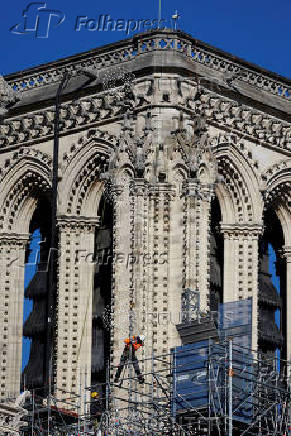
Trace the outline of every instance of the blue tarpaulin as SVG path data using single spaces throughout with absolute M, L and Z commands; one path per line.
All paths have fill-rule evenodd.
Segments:
M 233 407 L 234 419 L 245 422 L 250 421 L 252 414 L 252 399 L 250 395 L 252 388 L 252 370 L 251 347 L 252 319 L 252 299 L 220 304 L 218 315 L 218 322 L 219 344 L 211 339 L 177 347 L 173 351 L 173 396 L 172 407 L 173 415 L 195 409 L 210 407 L 211 413 L 222 416 L 228 411 L 224 409 L 227 403 L 226 398 L 228 394 L 228 339 L 231 335 L 233 339 L 233 368 L 234 372 L 232 380 L 233 388 Z

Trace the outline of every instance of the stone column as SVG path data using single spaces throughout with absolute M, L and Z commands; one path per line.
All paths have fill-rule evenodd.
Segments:
M 221 224 L 221 231 L 224 235 L 224 270 L 223 299 L 224 303 L 236 301 L 252 297 L 252 347 L 255 351 L 257 347 L 258 337 L 258 248 L 258 240 L 259 236 L 262 232 L 262 225 L 258 224 Z
M 172 192 L 169 196 L 170 202 L 170 226 L 168 238 L 169 238 L 169 244 L 167 264 L 168 264 L 168 309 L 169 315 L 168 324 L 169 322 L 168 345 L 169 349 L 178 345 L 180 345 L 180 337 L 176 328 L 177 325 L 181 323 L 181 295 L 183 291 L 183 282 L 185 262 L 185 251 L 184 243 L 185 227 L 181 224 L 183 221 L 183 210 L 184 200 L 181 194 L 180 190 L 176 189 L 176 192 Z
M 146 353 L 145 358 L 149 359 L 153 355 L 166 354 L 173 343 L 173 337 L 176 333 L 175 328 L 170 320 L 173 310 L 173 301 L 176 297 L 176 308 L 179 294 L 179 289 L 172 290 L 170 282 L 170 268 L 173 267 L 173 276 L 176 266 L 173 262 L 173 255 L 171 255 L 171 220 L 172 216 L 171 203 L 173 195 L 171 184 L 164 182 L 159 183 L 150 185 L 149 190 L 149 213 L 148 217 L 149 235 L 149 242 L 148 246 L 149 262 L 147 269 L 149 279 L 149 286 L 145 290 L 147 294 L 148 315 L 147 313 L 148 324 L 147 329 L 148 335 Z M 169 367 L 165 360 L 163 363 L 155 361 L 154 363 L 156 370 L 159 368 L 167 371 Z M 152 363 L 148 361 L 148 367 Z
M 237 239 L 235 236 L 235 232 L 228 225 L 228 227 L 221 225 L 221 231 L 224 236 L 224 271 L 223 294 L 223 302 L 230 302 L 238 300 L 237 293 L 236 278 L 237 274 L 235 264 L 237 257 L 236 249 L 237 247 Z
M 291 359 L 291 323 L 288 317 L 291 313 L 291 246 L 283 246 L 282 249 L 282 253 L 283 255 L 286 259 L 286 316 L 286 324 L 287 322 L 286 329 L 286 348 L 287 360 L 290 361 Z M 288 375 L 290 378 L 291 374 L 291 369 L 289 366 L 288 371 Z
M 183 220 L 184 232 L 184 273 L 183 288 L 190 288 L 194 290 L 199 290 L 200 294 L 200 302 L 201 310 L 208 310 L 210 301 L 210 209 L 213 187 L 209 185 L 202 185 L 193 180 L 189 180 L 184 187 L 184 216 Z
M 89 386 L 91 382 L 91 351 L 92 329 L 92 296 L 94 284 L 94 265 L 95 229 L 98 224 L 98 218 L 63 216 L 58 219 L 59 239 L 58 293 L 57 310 L 56 361 L 55 383 L 57 388 L 57 397 L 64 400 L 60 407 L 74 408 L 78 407 L 78 399 L 69 400 L 70 397 L 74 397 L 84 390 L 85 385 Z
M 25 254 L 26 246 L 29 240 L 29 235 L 17 234 L 2 234 L 0 237 L 1 287 L 0 310 L 0 335 L 1 339 L 0 348 L 0 400 L 6 398 L 14 398 L 18 396 L 20 392 L 20 388 L 22 361 L 23 310 L 24 294 L 25 258 Z
M 133 228 L 132 201 L 130 197 L 130 177 L 124 174 L 117 183 L 112 184 L 108 193 L 113 204 L 113 212 L 114 216 L 113 225 L 113 251 L 112 274 L 111 327 L 111 348 L 110 371 L 111 382 L 113 381 L 120 358 L 124 348 L 124 339 L 129 336 L 129 317 L 131 304 L 134 300 L 133 265 L 133 242 L 134 238 L 132 232 Z M 111 394 L 112 403 L 111 406 L 113 411 L 122 409 L 120 413 L 118 411 L 119 416 L 125 416 L 127 413 L 124 409 L 126 402 L 129 398 L 129 394 L 127 390 L 129 386 L 130 381 L 125 381 L 123 385 L 126 390 L 121 390 L 113 388 Z M 128 378 L 128 372 L 125 372 L 125 378 Z M 132 366 L 128 369 L 132 373 Z M 132 326 L 135 327 L 135 321 Z M 114 420 L 114 413 L 112 417 Z
M 149 254 L 148 213 L 148 183 L 143 179 L 137 179 L 131 182 L 131 238 L 132 255 L 130 261 L 130 269 L 134 303 L 133 311 L 134 311 L 133 333 L 143 333 L 147 338 L 146 344 L 139 352 L 140 359 L 144 358 L 147 353 L 147 350 L 150 343 L 150 339 L 152 335 L 152 323 L 149 322 L 148 315 L 151 310 L 149 307 L 149 301 L 150 285 L 146 279 L 148 276 L 148 268 L 151 263 Z M 144 373 L 144 365 L 142 362 L 141 368 Z
M 129 335 L 129 318 L 130 302 L 133 296 L 132 269 L 132 264 L 131 260 L 132 252 L 132 243 L 131 210 L 129 190 L 129 179 L 125 177 L 124 185 L 115 185 L 111 187 L 110 195 L 113 202 L 114 218 L 113 227 L 113 245 L 112 286 L 112 315 L 111 338 L 111 345 L 114 352 L 111 359 L 111 365 L 116 366 L 118 363 L 123 350 L 124 344 L 123 340 Z M 114 377 L 115 369 L 111 370 L 111 377 Z

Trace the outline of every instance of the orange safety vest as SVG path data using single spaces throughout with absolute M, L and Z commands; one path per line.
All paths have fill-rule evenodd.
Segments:
M 133 336 L 132 339 L 128 338 L 124 340 L 125 345 L 126 343 L 126 348 L 129 348 L 129 346 L 131 343 L 133 347 L 136 352 L 142 345 L 143 344 L 139 343 L 138 344 L 137 337 Z

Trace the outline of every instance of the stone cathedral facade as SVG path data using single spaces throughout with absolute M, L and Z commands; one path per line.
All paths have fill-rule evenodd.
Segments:
M 41 389 L 47 382 L 47 311 L 51 192 L 55 98 L 61 78 L 68 73 L 62 96 L 59 127 L 58 238 L 58 266 L 53 353 L 53 376 L 56 395 L 64 401 L 79 389 L 105 380 L 107 368 L 117 364 L 123 348 L 123 339 L 130 334 L 143 333 L 147 339 L 139 358 L 146 359 L 154 354 L 165 354 L 181 342 L 176 326 L 180 323 L 181 295 L 186 288 L 199 291 L 201 311 L 216 310 L 218 303 L 252 298 L 252 348 L 268 354 L 279 348 L 284 358 L 291 359 L 291 324 L 287 316 L 291 311 L 291 84 L 289 80 L 205 44 L 184 33 L 166 30 L 147 33 L 85 53 L 0 78 L 0 248 L 1 252 L 0 345 L 0 399 L 15 398 L 23 387 Z M 28 262 L 31 236 L 37 229 L 40 235 L 35 275 L 25 290 L 25 266 Z M 276 272 L 280 280 L 280 293 L 271 284 L 269 261 L 269 246 L 276 254 Z M 28 362 L 22 372 L 22 337 L 32 340 Z M 24 298 L 32 300 L 33 309 L 23 324 Z M 275 313 L 280 310 L 280 327 L 275 323 Z

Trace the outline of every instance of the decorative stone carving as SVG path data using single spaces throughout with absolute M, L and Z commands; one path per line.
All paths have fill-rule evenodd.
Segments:
M 190 97 L 186 92 L 180 103 L 182 109 L 191 109 L 193 117 L 204 113 L 208 124 L 228 127 L 235 134 L 242 138 L 255 138 L 258 143 L 267 144 L 272 148 L 279 148 L 291 151 L 291 129 L 289 124 L 267 114 L 262 115 L 259 111 L 220 96 L 213 92 L 203 89 L 197 93 L 197 85 L 193 83 Z M 141 102 L 134 94 L 133 84 L 127 84 L 125 90 L 115 91 L 115 93 L 101 96 L 86 97 L 75 102 L 62 106 L 60 124 L 60 132 L 69 132 L 85 125 L 89 126 L 107 120 L 119 118 L 128 110 L 143 111 L 154 100 Z M 12 145 L 21 144 L 37 140 L 40 136 L 44 138 L 53 135 L 53 123 L 54 113 L 52 109 L 33 114 L 28 118 L 24 116 L 5 121 L 5 124 L 0 125 L 0 146 L 5 147 Z
M 20 432 L 20 427 L 24 425 L 24 422 L 21 420 L 29 413 L 22 406 L 24 404 L 18 404 L 19 400 L 18 398 L 15 403 L 11 402 L 0 403 L 0 430 L 1 434 L 8 436 L 19 436 Z M 29 398 L 29 392 L 24 392 L 25 396 Z
M 20 99 L 19 95 L 13 90 L 1 75 L 0 76 L 0 118 L 4 116 L 12 105 Z
M 99 225 L 100 219 L 101 218 L 91 217 L 74 216 L 70 216 L 66 215 L 68 216 L 58 216 L 57 221 L 57 225 L 60 230 L 61 231 L 65 230 L 69 230 L 71 232 L 75 232 L 90 233 L 94 232 L 96 227 Z

